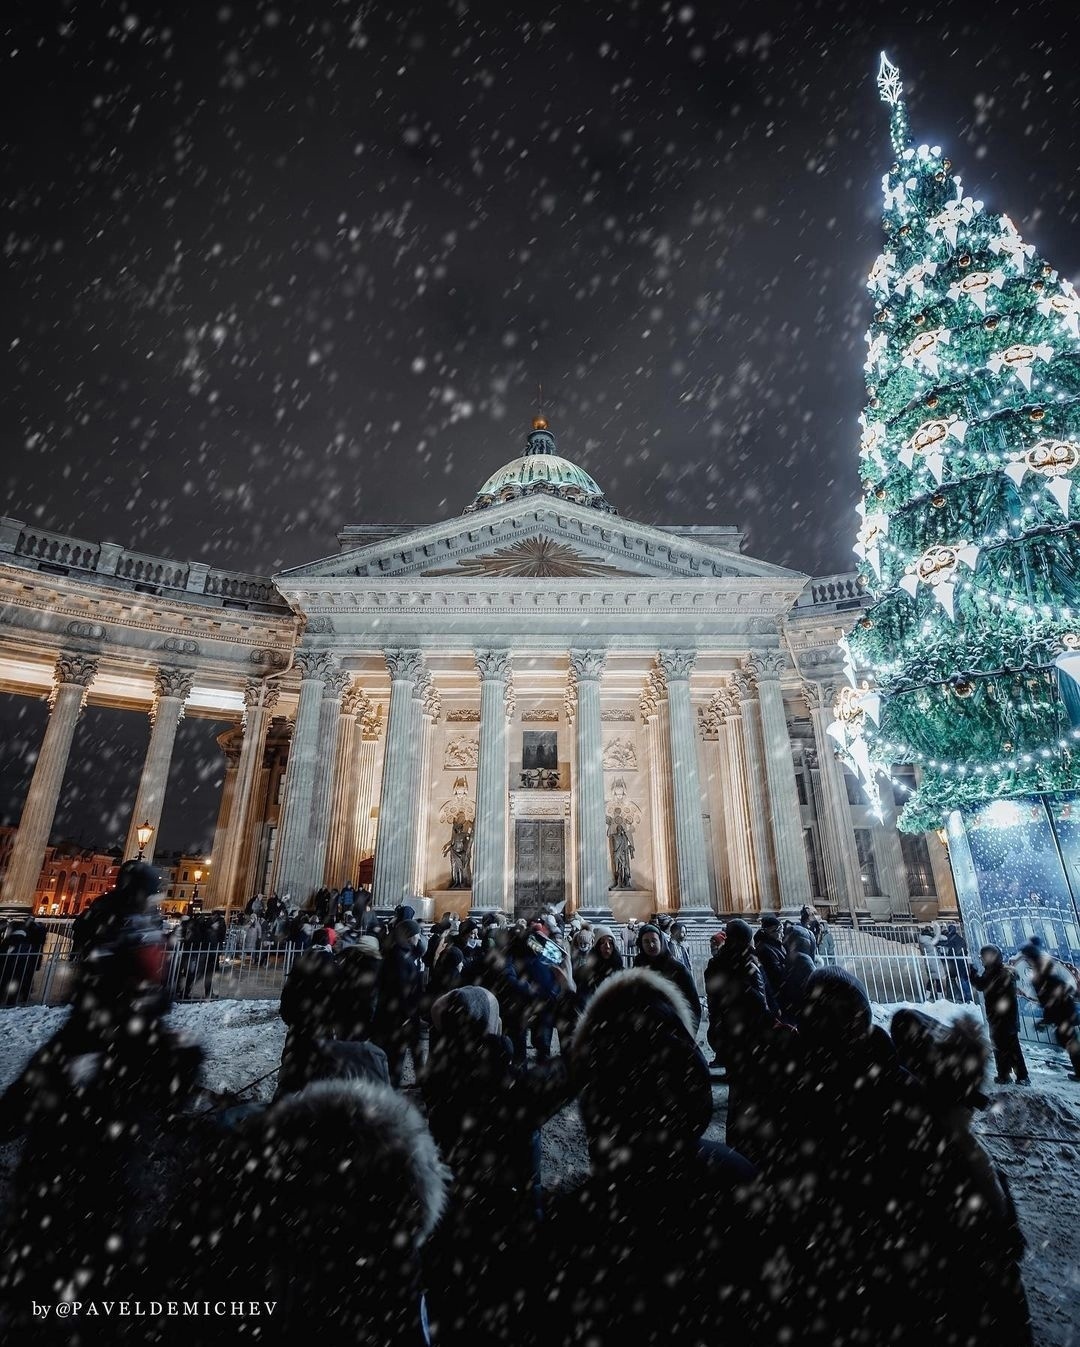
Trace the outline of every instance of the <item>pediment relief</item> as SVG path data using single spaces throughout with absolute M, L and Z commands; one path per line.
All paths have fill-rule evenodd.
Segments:
M 311 580 L 370 578 L 544 578 L 599 577 L 705 579 L 719 577 L 748 578 L 789 583 L 804 578 L 789 570 L 623 519 L 597 518 L 596 512 L 569 504 L 522 507 L 520 502 L 487 510 L 482 521 L 472 516 L 420 529 L 286 571 L 277 579 L 286 591 Z

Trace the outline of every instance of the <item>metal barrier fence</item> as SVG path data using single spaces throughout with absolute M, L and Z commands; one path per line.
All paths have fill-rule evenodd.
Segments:
M 870 949 L 868 936 L 859 940 L 836 940 L 834 949 L 818 961 L 848 969 L 865 985 L 871 1002 L 880 1005 L 946 1002 L 965 1004 L 982 1017 L 982 1008 L 968 981 L 968 960 L 938 952 L 930 962 L 915 942 L 878 937 L 879 945 Z M 175 1000 L 224 999 L 278 999 L 286 977 L 302 951 L 296 945 L 245 950 L 219 946 L 200 949 L 177 947 L 169 950 L 165 981 Z M 58 940 L 39 954 L 0 957 L 0 1006 L 23 1004 L 61 1005 L 70 1000 L 78 962 L 71 958 L 69 942 Z M 1055 1041 L 1051 1032 L 1034 1028 L 1040 1009 L 1021 981 L 1021 1036 L 1032 1041 L 1050 1045 Z M 708 939 L 696 936 L 684 942 L 699 995 L 705 1000 L 704 971 L 711 955 Z M 844 936 L 863 936 L 862 932 L 846 931 Z

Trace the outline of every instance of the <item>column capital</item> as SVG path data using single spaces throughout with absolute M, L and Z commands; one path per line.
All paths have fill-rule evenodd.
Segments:
M 741 716 L 741 708 L 738 695 L 734 687 L 729 684 L 717 690 L 711 699 L 710 708 L 721 722 Z
M 603 650 L 591 649 L 572 649 L 569 653 L 569 662 L 574 681 L 599 680 L 603 673 L 607 657 L 607 652 Z
M 193 686 L 195 676 L 194 671 L 175 667 L 160 667 L 155 675 L 154 682 L 154 693 L 155 703 L 162 698 L 172 698 L 186 700 Z
M 277 706 L 280 696 L 280 687 L 276 684 L 267 683 L 257 679 L 251 679 L 246 683 L 243 692 L 244 701 L 246 710 L 259 708 L 271 711 Z
M 662 649 L 657 652 L 656 660 L 658 669 L 663 675 L 666 681 L 681 680 L 688 679 L 696 661 L 697 652 L 693 650 L 675 649 Z
M 358 719 L 361 726 L 363 739 L 371 741 L 376 741 L 381 738 L 384 726 L 381 706 L 369 704 L 369 709 L 359 715 Z
M 351 678 L 348 672 L 333 665 L 323 674 L 323 696 L 325 700 L 340 701 L 350 684 Z
M 362 717 L 370 710 L 371 706 L 370 700 L 360 685 L 354 682 L 343 692 L 341 710 L 342 714 L 351 717 Z
M 740 705 L 752 701 L 756 701 L 758 697 L 758 691 L 757 678 L 752 671 L 745 667 L 733 673 L 731 683 Z
M 383 655 L 392 681 L 400 681 L 415 682 L 426 669 L 423 655 L 419 649 L 392 648 L 384 650 Z
M 509 649 L 486 649 L 475 651 L 475 664 L 480 678 L 485 681 L 506 681 L 512 679 L 512 665 Z
M 646 676 L 639 701 L 643 719 L 647 721 L 659 714 L 660 704 L 666 697 L 667 691 L 666 679 L 662 670 L 654 667 Z
M 303 681 L 322 681 L 335 666 L 332 656 L 327 652 L 321 651 L 298 649 L 294 655 L 294 663 Z
M 53 675 L 54 689 L 63 684 L 78 685 L 88 690 L 98 671 L 98 661 L 78 654 L 61 653 L 56 659 Z
M 741 661 L 742 668 L 753 676 L 759 684 L 764 682 L 775 681 L 788 666 L 788 662 L 785 656 L 777 651 L 766 650 L 752 652 Z

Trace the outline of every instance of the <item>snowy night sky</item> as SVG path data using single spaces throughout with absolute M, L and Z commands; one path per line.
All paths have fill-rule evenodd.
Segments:
M 3 11 L 2 152 L 5 270 L 1 444 L 6 514 L 80 536 L 262 573 L 329 553 L 342 523 L 383 520 L 427 522 L 459 513 L 488 474 L 518 452 L 540 380 L 561 451 L 592 473 L 621 513 L 652 523 L 740 524 L 750 553 L 812 573 L 851 569 L 867 272 L 880 246 L 880 179 L 892 158 L 874 79 L 881 46 L 901 65 L 915 139 L 944 145 L 973 194 L 1010 213 L 1022 234 L 1068 277 L 1078 275 L 1075 6 L 958 4 L 784 3 L 672 4 L 338 3 L 64 4 L 27 0 Z M 147 731 L 135 717 L 90 710 L 84 720 L 55 836 L 80 833 L 104 843 L 125 825 Z M 184 722 L 161 844 L 208 845 L 221 766 L 208 721 Z M 16 823 L 45 707 L 3 697 L 0 818 Z M 90 799 L 117 794 L 106 820 Z

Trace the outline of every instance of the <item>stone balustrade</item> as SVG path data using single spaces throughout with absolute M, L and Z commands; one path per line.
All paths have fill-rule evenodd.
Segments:
M 98 577 L 122 581 L 143 592 L 158 593 L 169 591 L 193 594 L 216 602 L 222 606 L 288 612 L 289 608 L 270 578 L 218 568 L 197 562 L 179 562 L 107 543 L 96 543 L 40 529 L 7 517 L 0 519 L 0 561 L 11 559 L 49 574 L 89 573 Z
M 851 572 L 812 579 L 794 605 L 795 611 L 804 611 L 809 608 L 834 611 L 853 610 L 863 606 L 869 597 L 859 583 L 857 573 Z

